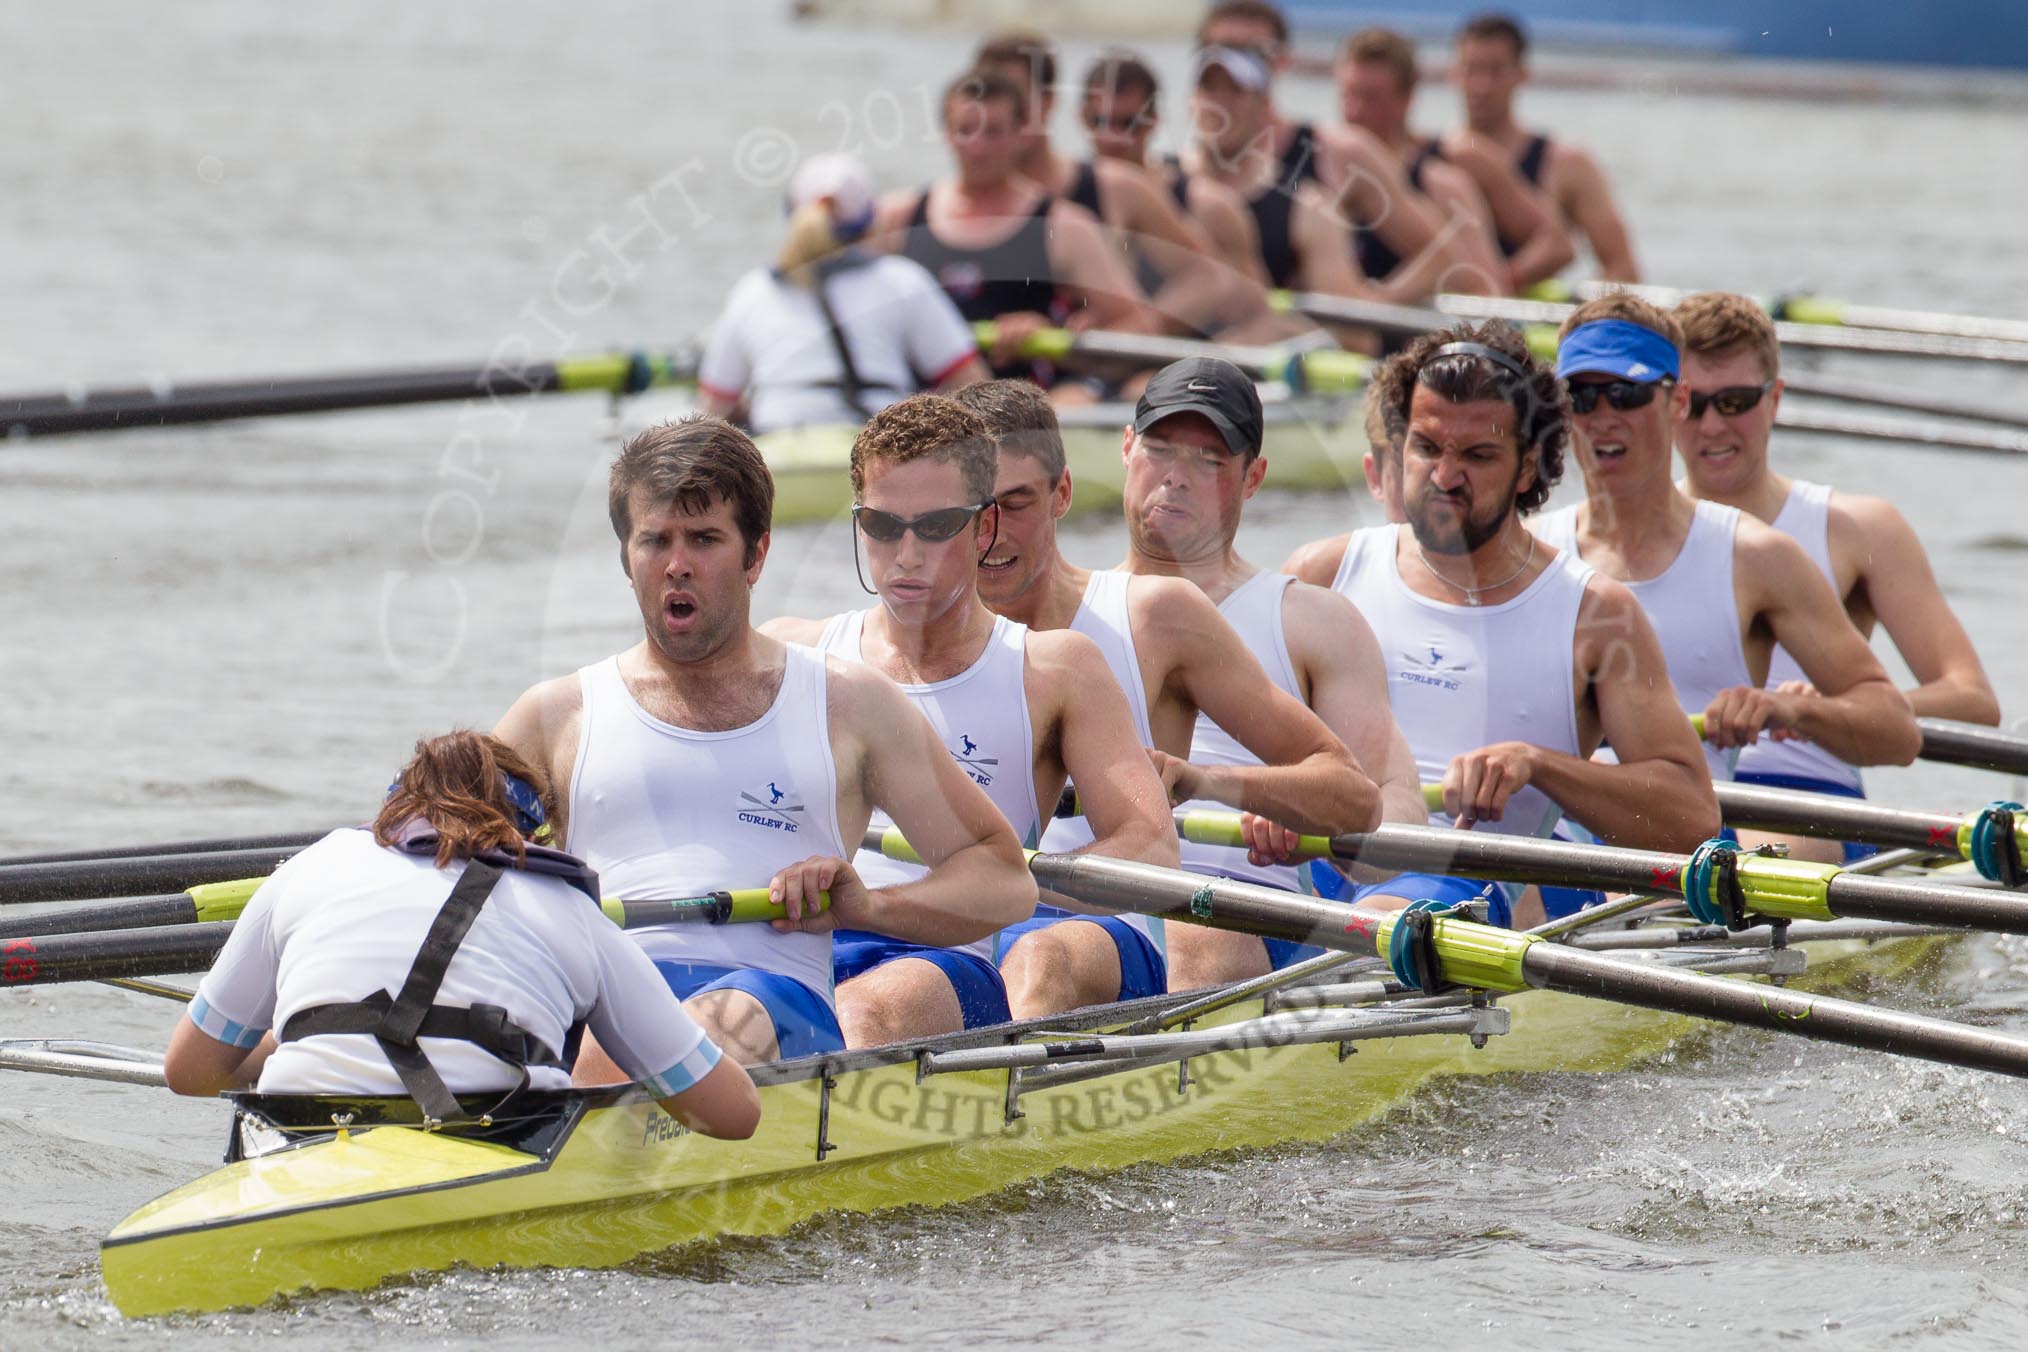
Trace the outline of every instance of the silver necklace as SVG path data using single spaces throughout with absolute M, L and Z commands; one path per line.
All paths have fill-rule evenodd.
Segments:
M 1531 533 L 1528 537 L 1528 548 L 1519 566 L 1505 577 L 1494 583 L 1473 587 L 1453 581 L 1438 570 L 1423 549 L 1419 540 L 1415 541 L 1416 552 L 1424 567 L 1435 577 L 1455 590 L 1464 593 L 1468 605 L 1476 607 L 1482 604 L 1479 598 L 1482 594 L 1496 591 L 1517 579 L 1532 563 L 1536 541 Z

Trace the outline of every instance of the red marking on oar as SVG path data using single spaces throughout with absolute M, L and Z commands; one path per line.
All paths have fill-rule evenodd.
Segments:
M 1678 885 L 1680 877 L 1678 870 L 1667 866 L 1651 866 L 1651 883 L 1657 890 L 1672 890 Z
M 11 984 L 33 981 L 40 968 L 35 956 L 37 951 L 32 940 L 25 938 L 18 938 L 0 946 L 0 954 L 8 955 L 4 964 L 0 966 L 0 983 Z M 12 956 L 20 953 L 26 956 Z
M 1929 826 L 1928 830 L 1929 846 L 1943 846 L 1955 844 L 1956 833 L 1954 829 L 1934 826 Z
M 1377 932 L 1379 918 L 1354 912 L 1348 919 L 1343 932 L 1350 933 L 1356 932 L 1369 939 L 1373 938 Z

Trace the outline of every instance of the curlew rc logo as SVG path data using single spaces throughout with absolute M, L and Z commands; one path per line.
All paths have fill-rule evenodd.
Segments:
M 787 833 L 800 831 L 805 803 L 787 801 L 789 795 L 773 781 L 769 781 L 760 793 L 741 791 L 739 797 L 741 805 L 737 809 L 737 819 L 744 823 Z
M 1447 657 L 1444 647 L 1425 644 L 1418 648 L 1405 650 L 1402 654 L 1403 667 L 1398 673 L 1399 679 L 1409 683 L 1429 686 L 1452 692 L 1461 688 L 1462 678 L 1470 669 L 1467 660 Z
M 994 778 L 994 771 L 987 767 L 997 767 L 1000 760 L 996 757 L 988 757 L 980 754 L 978 745 L 968 734 L 959 733 L 959 747 L 952 750 L 952 755 L 959 765 L 982 787 L 990 787 Z

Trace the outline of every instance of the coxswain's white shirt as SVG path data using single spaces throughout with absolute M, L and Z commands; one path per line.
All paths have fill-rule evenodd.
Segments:
M 749 394 L 751 427 L 758 434 L 807 425 L 859 422 L 835 383 L 843 379 L 843 367 L 822 312 L 812 293 L 762 268 L 740 278 L 710 336 L 699 367 L 699 385 L 726 401 Z M 950 300 L 922 265 L 901 256 L 885 255 L 833 274 L 825 283 L 828 299 L 850 346 L 856 371 L 866 388 L 861 401 L 873 411 L 941 382 L 977 351 L 976 339 Z
M 200 1030 L 230 1045 L 250 1048 L 301 1009 L 399 992 L 429 927 L 465 866 L 435 867 L 432 859 L 382 847 L 363 829 L 335 831 L 288 861 L 254 894 L 187 1013 Z M 510 1020 L 554 1049 L 562 1049 L 570 1026 L 583 1019 L 615 1062 L 659 1097 L 679 1093 L 702 1078 L 721 1057 L 637 946 L 583 893 L 559 879 L 510 869 L 504 872 L 449 965 L 434 1003 L 453 1006 L 499 1005 Z M 258 1085 L 263 1092 L 400 1095 L 406 1092 L 375 1040 L 365 1034 L 319 1035 L 281 1045 L 266 1063 Z M 419 1043 L 453 1092 L 504 1090 L 518 1082 L 519 1072 L 468 1042 L 425 1037 Z M 531 1084 L 538 1089 L 568 1088 L 566 1071 L 531 1067 Z

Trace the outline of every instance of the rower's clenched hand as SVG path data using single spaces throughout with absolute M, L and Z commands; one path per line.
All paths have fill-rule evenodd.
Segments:
M 1298 832 L 1252 813 L 1241 813 L 1241 831 L 1248 843 L 1248 862 L 1257 867 L 1292 864 L 1298 861 L 1297 848 L 1301 839 Z
M 1147 755 L 1161 779 L 1171 805 L 1176 806 L 1188 801 L 1213 796 L 1203 791 L 1206 776 L 1204 769 L 1186 760 L 1175 757 L 1155 748 L 1147 748 Z
M 1005 366 L 1021 360 L 1021 345 L 1037 333 L 1052 326 L 1049 317 L 1038 312 L 1021 311 L 998 315 L 994 321 L 994 341 L 987 351 L 987 359 L 993 366 Z
M 1816 696 L 1813 687 L 1801 682 L 1789 682 L 1774 691 L 1743 685 L 1718 692 L 1705 711 L 1704 741 L 1721 750 L 1752 745 L 1764 730 L 1773 741 L 1804 740 L 1798 730 L 1803 702 Z
M 1512 741 L 1493 744 L 1452 758 L 1441 782 L 1445 810 L 1457 828 L 1469 829 L 1481 821 L 1497 822 L 1503 819 L 1505 807 L 1513 795 L 1530 783 L 1533 773 L 1533 747 L 1523 742 Z
M 868 892 L 849 862 L 839 857 L 819 855 L 810 857 L 784 868 L 770 880 L 770 900 L 784 909 L 787 918 L 768 922 L 778 932 L 824 933 L 840 927 L 855 928 L 863 926 L 869 910 Z M 821 893 L 829 891 L 830 905 L 825 910 Z

